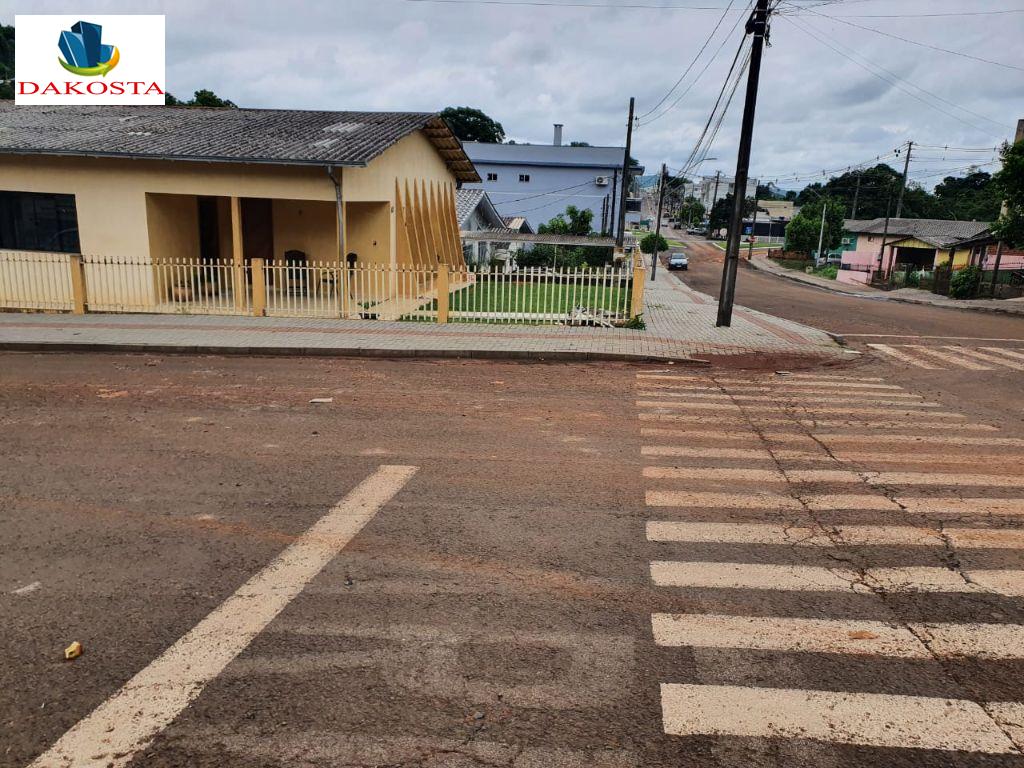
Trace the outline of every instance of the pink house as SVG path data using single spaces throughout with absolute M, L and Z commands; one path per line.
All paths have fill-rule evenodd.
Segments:
M 980 264 L 984 270 L 994 269 L 997 244 L 989 232 L 990 222 L 968 222 L 926 219 L 904 219 L 890 218 L 887 226 L 884 217 L 870 220 L 846 220 L 845 229 L 848 234 L 844 241 L 844 250 L 837 280 L 846 283 L 870 283 L 872 274 L 880 271 L 887 274 L 894 264 L 898 270 L 907 267 L 930 270 L 948 261 L 955 270 L 971 264 Z M 1024 252 L 1004 249 L 1000 258 L 1000 270 L 1012 271 L 1024 268 Z

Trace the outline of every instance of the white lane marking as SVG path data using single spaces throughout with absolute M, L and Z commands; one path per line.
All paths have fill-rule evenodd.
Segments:
M 648 374 L 637 374 L 636 378 L 664 381 L 697 382 L 707 385 L 712 384 L 733 384 L 751 386 L 764 386 L 792 388 L 825 387 L 831 391 L 836 388 L 842 389 L 847 388 L 853 390 L 865 389 L 874 390 L 903 390 L 902 386 L 896 385 L 869 383 L 841 382 L 807 382 L 795 381 L 722 378 L 713 380 L 702 377 Z
M 1016 359 L 1024 360 L 1024 353 L 1018 352 L 1011 349 L 996 347 L 981 347 L 981 350 Z
M 934 445 L 1006 446 L 1024 447 L 1024 439 L 1020 438 L 947 436 L 917 435 L 901 434 L 861 435 L 838 433 L 814 433 L 812 437 L 827 443 L 863 443 L 867 444 L 888 443 L 896 443 L 910 448 L 915 443 Z M 777 435 L 765 434 L 766 439 L 782 440 L 788 433 Z M 957 431 L 972 425 L 956 425 Z
M 964 347 L 956 346 L 946 346 L 945 348 L 970 358 L 1020 371 L 1024 371 L 1024 364 L 1011 360 Z
M 682 507 L 757 509 L 786 509 L 790 510 L 801 509 L 800 503 L 791 497 L 774 494 L 737 494 L 681 491 L 655 491 L 647 490 L 646 495 L 646 505 L 659 507 L 663 506 Z
M 730 386 L 726 392 L 718 387 L 699 386 L 648 381 L 635 382 L 638 388 L 697 393 L 716 394 L 720 396 L 745 395 L 767 395 L 792 399 L 809 395 L 828 396 L 834 401 L 851 399 L 868 400 L 879 398 L 894 398 L 921 399 L 921 395 L 905 392 L 882 391 L 876 392 L 867 391 L 839 392 L 833 389 L 824 389 L 802 388 L 794 391 L 780 392 L 774 388 L 766 386 Z
M 967 515 L 1024 516 L 1024 499 L 1016 498 L 968 498 L 946 497 L 940 498 L 918 497 L 901 497 L 896 500 L 909 512 L 920 514 L 933 514 L 957 517 Z
M 762 449 L 730 448 L 696 447 L 666 446 L 641 446 L 641 455 L 646 456 L 685 457 L 705 458 L 752 459 L 772 460 L 772 454 L 766 450 Z
M 1000 724 L 1004 730 L 1015 743 L 1020 751 L 1024 751 L 1024 702 L 988 702 L 981 705 L 996 722 Z
M 931 658 L 928 648 L 906 627 L 877 621 L 788 618 L 702 614 L 673 614 L 657 613 L 652 615 L 652 627 L 655 643 L 660 646 L 741 649 L 795 652 L 878 655 L 905 658 Z
M 786 449 L 776 449 L 771 452 L 779 460 L 806 461 L 823 460 L 865 464 L 879 463 L 884 464 L 896 463 L 937 465 L 950 464 L 960 466 L 978 464 L 986 466 L 991 465 L 1005 465 L 1017 470 L 1024 461 L 1024 454 L 1016 453 L 1003 454 L 993 453 L 948 454 L 934 453 L 883 453 L 877 452 L 832 450 L 831 455 L 822 453 L 816 454 L 806 451 Z
M 738 401 L 746 405 L 752 402 L 761 403 L 783 403 L 795 408 L 807 403 L 824 404 L 850 403 L 858 405 L 870 405 L 901 406 L 907 408 L 925 408 L 942 407 L 938 403 L 920 401 L 849 397 L 845 396 L 813 397 L 782 395 L 753 395 L 685 392 L 656 390 L 641 390 L 636 392 L 637 397 L 687 398 L 701 400 L 708 399 L 727 402 Z
M 763 523 L 715 523 L 668 521 L 649 521 L 646 526 L 647 540 L 659 542 L 741 544 L 819 547 L 837 547 L 837 540 L 843 546 L 920 546 L 943 547 L 947 540 L 958 549 L 1024 549 L 1024 529 L 1006 528 L 945 528 L 940 532 L 935 529 L 906 526 L 843 525 L 828 528 L 832 535 L 819 528 Z
M 928 472 L 883 472 L 875 473 L 867 472 L 867 481 L 868 485 L 918 485 L 963 486 L 1018 487 L 1024 487 L 1024 476 L 980 474 L 959 474 Z M 816 470 L 808 470 L 804 473 L 812 473 Z
M 637 413 L 637 419 L 643 421 L 674 422 L 718 425 L 727 424 L 746 425 L 752 430 L 751 424 L 757 425 L 802 426 L 813 429 L 824 428 L 842 428 L 900 430 L 916 429 L 921 430 L 939 430 L 948 431 L 952 427 L 959 431 L 973 431 L 996 432 L 999 428 L 985 424 L 959 423 L 952 426 L 948 421 L 929 422 L 920 420 L 922 416 L 936 416 L 934 412 L 908 414 L 906 419 L 877 421 L 873 420 L 801 418 L 760 416 L 755 412 L 748 411 L 745 415 L 738 411 L 735 416 L 703 413 L 702 414 L 663 412 L 671 409 L 654 409 L 650 411 Z M 799 416 L 808 415 L 801 412 Z
M 969 370 L 980 371 L 992 370 L 991 366 L 983 365 L 972 361 L 963 356 L 949 353 L 937 348 L 920 345 L 905 345 L 905 348 L 933 357 L 959 367 L 965 368 Z
M 926 335 L 904 334 L 874 334 L 842 333 L 841 336 L 855 338 L 901 338 L 924 339 L 955 340 L 998 342 L 1022 342 L 1024 339 L 998 338 L 973 337 L 959 336 L 942 336 Z
M 934 418 L 967 419 L 965 415 L 953 412 L 931 411 L 924 414 L 910 410 L 901 410 L 897 407 L 833 407 L 790 405 L 771 406 L 765 405 L 750 406 L 758 412 L 778 413 L 793 412 L 793 416 L 806 416 L 812 414 L 848 414 L 916 418 L 923 416 Z M 636 406 L 642 408 L 674 409 L 719 411 L 732 414 L 740 412 L 743 406 L 739 404 L 720 402 L 684 402 L 669 400 L 636 400 Z M 899 403 L 903 407 L 912 407 L 918 404 L 909 404 Z
M 824 592 L 844 592 L 869 593 L 875 589 L 903 593 L 971 593 L 988 592 L 1013 597 L 1024 596 L 1024 571 L 1009 569 L 968 569 L 969 582 L 958 572 L 946 568 L 925 566 L 868 568 L 859 575 L 854 569 L 735 562 L 677 561 L 653 561 L 650 566 L 652 582 L 657 586 L 675 587 Z
M 32 762 L 30 768 L 58 768 L 94 766 L 124 766 L 201 693 L 203 687 L 220 673 L 263 630 L 410 479 L 418 467 L 383 465 L 356 487 L 303 534 L 205 618 L 86 717 L 65 733 L 52 747 Z
M 656 644 L 671 647 L 692 647 L 889 656 L 904 658 L 931 658 L 933 654 L 945 657 L 971 657 L 991 659 L 1024 659 L 1024 624 L 956 623 L 949 622 L 896 624 L 878 621 L 817 619 L 700 614 L 675 614 L 657 613 L 652 615 L 652 629 Z
M 697 735 L 808 739 L 880 747 L 910 748 L 1002 754 L 1017 753 L 1016 747 L 979 704 L 972 701 L 902 695 L 686 684 L 661 684 L 664 731 L 669 735 L 688 736 Z
M 723 468 L 713 468 L 667 467 L 649 466 L 642 469 L 642 477 L 654 479 L 682 479 L 716 481 L 742 481 L 764 483 L 786 483 L 786 477 L 779 471 L 772 469 Z
M 746 433 L 738 433 L 734 431 L 704 430 L 697 428 L 667 428 L 641 427 L 641 435 L 652 437 L 681 437 L 689 439 L 710 439 L 718 441 L 737 442 L 748 444 L 753 441 L 760 444 L 762 436 L 754 432 Z M 801 432 L 773 433 L 763 435 L 764 439 L 777 442 L 802 443 L 809 445 L 815 444 L 811 437 Z
M 914 357 L 889 345 L 883 344 L 868 344 L 867 346 L 879 352 L 916 367 L 932 370 L 941 370 L 942 368 Z
M 790 373 L 782 378 L 789 379 L 804 379 L 826 381 L 836 380 L 841 381 L 874 382 L 882 382 L 886 380 L 881 377 L 854 377 L 839 375 L 823 374 Z

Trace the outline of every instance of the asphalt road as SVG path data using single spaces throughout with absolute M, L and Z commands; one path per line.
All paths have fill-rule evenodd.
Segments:
M 1024 768 L 1024 570 L 1023 430 L 1018 418 L 936 388 L 936 397 L 901 383 L 881 357 L 785 377 L 770 371 L 625 365 L 0 354 L 0 511 L 0 655 L 0 766 L 492 766 L 564 768 L 865 766 Z M 62 649 L 77 639 L 85 653 L 65 662 Z
M 741 266 L 737 277 L 736 303 L 842 335 L 850 349 L 862 353 L 866 364 L 875 359 L 884 364 L 887 377 L 931 397 L 941 395 L 979 417 L 1005 419 L 1024 425 L 1024 403 L 1019 402 L 1024 376 L 1024 317 L 985 313 L 846 296 Z M 688 271 L 671 273 L 696 289 L 717 297 L 720 289 L 723 252 L 708 241 L 676 232 L 674 236 L 684 242 L 690 265 Z M 996 352 L 992 348 L 1009 350 L 1009 355 Z

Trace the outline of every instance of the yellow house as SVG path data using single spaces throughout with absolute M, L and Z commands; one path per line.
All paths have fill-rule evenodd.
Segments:
M 460 183 L 480 180 L 457 138 L 437 114 L 107 106 L 19 106 L 0 101 L 0 250 L 11 252 L 79 253 L 94 261 L 138 265 L 185 264 L 195 274 L 225 263 L 239 269 L 256 258 L 269 265 L 319 264 L 431 268 L 463 265 L 453 193 Z M 171 278 L 154 277 L 151 285 L 143 279 L 139 290 L 157 302 L 168 299 Z

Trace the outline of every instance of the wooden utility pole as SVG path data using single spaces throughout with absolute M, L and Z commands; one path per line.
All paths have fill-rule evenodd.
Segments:
M 758 0 L 746 26 L 746 33 L 753 35 L 751 54 L 735 179 L 733 209 L 729 229 L 716 326 L 730 326 L 735 295 L 735 287 L 738 265 L 743 212 L 749 165 L 761 62 L 765 38 L 768 33 L 768 23 L 769 17 L 768 0 Z
M 897 204 L 895 218 L 901 217 L 904 194 L 907 184 L 909 167 L 913 143 L 912 141 L 908 141 L 907 144 L 905 163 Z
M 858 171 L 856 179 L 855 194 L 852 206 L 851 219 L 855 220 L 856 216 L 859 198 L 859 192 L 861 183 L 862 171 Z
M 651 275 L 651 281 L 655 280 L 658 257 L 660 238 L 660 234 L 665 188 L 667 179 L 666 164 L 662 163 L 659 187 L 659 196 L 656 225 L 656 239 L 654 252 L 652 256 Z
M 627 198 L 631 177 L 631 141 L 634 118 L 635 97 L 630 97 L 628 119 L 626 141 L 623 160 L 618 228 L 616 240 L 616 247 L 621 250 L 624 242 L 625 219 Z
M 892 192 L 891 178 L 887 187 L 887 199 L 886 214 L 885 218 L 881 245 L 879 255 L 879 271 L 881 279 L 885 277 L 884 252 L 889 229 Z
M 706 238 L 710 240 L 713 239 L 714 234 L 711 222 L 711 214 L 717 200 L 717 195 L 720 181 L 721 171 L 716 171 L 716 172 L 714 189 L 710 206 L 708 209 L 708 229 Z

